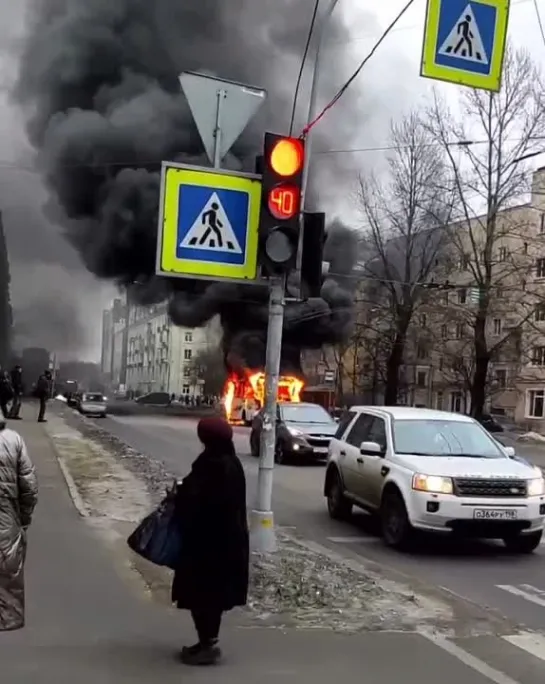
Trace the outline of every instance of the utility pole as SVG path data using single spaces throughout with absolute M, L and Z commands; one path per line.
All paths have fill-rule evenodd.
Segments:
M 251 514 L 251 549 L 264 553 L 276 551 L 276 539 L 272 506 L 272 498 L 276 443 L 277 401 L 280 367 L 284 312 L 284 296 L 285 282 L 284 278 L 276 278 L 271 280 L 270 293 L 265 373 L 266 379 L 264 412 L 260 442 L 260 454 L 256 502 Z
M 296 266 L 299 245 L 301 194 L 305 148 L 304 141 L 271 133 L 265 133 L 264 152 L 262 162 L 262 190 L 261 197 L 259 257 L 262 277 L 269 279 L 269 307 L 265 375 L 265 403 L 263 412 L 258 480 L 255 506 L 251 514 L 250 534 L 252 550 L 268 554 L 276 550 L 276 539 L 272 506 L 272 494 L 276 445 L 277 403 L 282 344 L 286 280 L 288 275 Z

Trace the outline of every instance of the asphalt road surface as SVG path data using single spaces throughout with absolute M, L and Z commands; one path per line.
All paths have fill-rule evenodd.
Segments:
M 506 617 L 532 629 L 545 630 L 545 544 L 531 556 L 510 555 L 500 544 L 480 542 L 462 542 L 455 544 L 447 539 L 434 537 L 427 538 L 408 554 L 386 548 L 379 537 L 370 517 L 363 513 L 356 513 L 351 523 L 334 522 L 328 516 L 323 495 L 324 465 L 284 465 L 276 467 L 273 505 L 277 524 L 295 528 L 304 536 L 348 555 L 357 554 L 414 577 L 425 583 L 441 587 L 480 606 L 494 609 Z M 100 420 L 100 425 L 134 448 L 164 463 L 170 473 L 183 476 L 201 449 L 196 434 L 196 422 L 190 419 L 148 416 L 118 416 Z M 235 428 L 235 443 L 247 474 L 249 503 L 251 507 L 255 491 L 258 463 L 249 453 L 249 429 Z M 540 446 L 523 445 L 521 455 L 541 465 L 545 465 L 545 449 Z

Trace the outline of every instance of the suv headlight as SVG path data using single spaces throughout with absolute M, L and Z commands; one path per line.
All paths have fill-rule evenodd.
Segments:
M 303 436 L 304 433 L 299 430 L 296 429 L 291 427 L 287 427 L 288 431 L 292 436 Z
M 530 497 L 536 496 L 540 496 L 545 494 L 545 481 L 543 477 L 542 477 L 532 479 L 527 481 L 527 495 Z
M 432 493 L 453 494 L 453 483 L 452 478 L 432 475 L 418 474 L 414 474 L 412 481 L 412 487 L 414 490 Z

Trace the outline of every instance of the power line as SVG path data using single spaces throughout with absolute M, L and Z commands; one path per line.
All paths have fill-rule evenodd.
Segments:
M 296 107 L 304 69 L 313 33 L 318 10 L 319 6 L 320 0 L 315 0 L 315 3 L 310 25 L 304 50 L 302 57 L 299 71 L 294 94 L 292 111 L 290 120 L 289 135 L 292 136 L 296 111 Z
M 315 118 L 315 119 L 307 124 L 303 130 L 302 136 L 306 135 L 340 99 L 361 72 L 363 68 L 372 57 L 394 27 L 409 8 L 413 4 L 415 0 L 409 0 L 406 4 L 382 34 L 369 53 L 360 64 L 352 75 L 340 89 L 334 97 Z
M 542 39 L 542 40 L 545 47 L 545 31 L 543 23 L 538 5 L 537 0 L 533 0 L 533 2 L 535 9 L 537 17 L 539 27 Z

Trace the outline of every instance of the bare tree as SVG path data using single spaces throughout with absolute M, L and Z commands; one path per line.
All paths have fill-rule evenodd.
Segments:
M 226 373 L 223 353 L 218 345 L 213 347 L 207 347 L 197 353 L 192 359 L 189 367 L 190 378 L 192 385 L 196 386 L 200 380 L 203 384 L 203 389 L 205 394 L 214 395 L 220 395 L 225 384 L 226 378 Z
M 467 379 L 471 401 L 471 412 L 475 417 L 482 414 L 486 400 L 490 362 L 505 355 L 511 356 L 520 336 L 520 329 L 531 319 L 535 306 L 535 295 L 527 288 L 532 257 L 529 236 L 532 219 L 529 207 L 518 208 L 529 189 L 529 175 L 520 163 L 542 146 L 545 133 L 545 106 L 541 76 L 528 54 L 509 48 L 506 54 L 502 87 L 500 93 L 466 90 L 460 100 L 461 117 L 454 117 L 437 95 L 426 119 L 427 130 L 448 161 L 449 177 L 447 188 L 455 197 L 457 213 L 449 230 L 449 239 L 458 264 L 457 282 L 461 291 L 472 292 L 473 297 L 459 296 L 453 309 L 452 301 L 446 309 L 445 325 L 463 325 L 472 343 L 472 350 L 464 350 L 459 371 Z M 454 346 L 453 355 L 460 358 L 460 347 Z
M 440 259 L 445 241 L 445 226 L 450 216 L 444 155 L 434 146 L 429 130 L 415 112 L 391 127 L 391 140 L 392 152 L 388 158 L 388 173 L 384 182 L 373 176 L 359 179 L 359 203 L 364 220 L 364 248 L 367 254 L 365 270 L 369 305 L 386 313 L 370 319 L 370 333 L 384 358 L 385 377 L 384 403 L 391 406 L 397 404 L 400 387 L 400 375 L 412 319 L 426 292 L 422 285 L 428 283 L 433 274 L 440 266 Z

